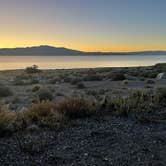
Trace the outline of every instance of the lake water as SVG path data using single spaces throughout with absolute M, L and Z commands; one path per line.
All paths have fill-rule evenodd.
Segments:
M 81 68 L 85 68 L 104 67 L 123 67 L 142 66 L 146 66 L 153 65 L 157 63 L 166 63 L 166 55 L 125 55 L 119 56 L 121 55 L 114 55 L 116 56 L 110 55 L 112 56 L 0 56 L 0 70 L 18 69 L 22 69 L 28 66 L 31 66 L 35 64 L 39 66 L 40 69 L 60 69 Z

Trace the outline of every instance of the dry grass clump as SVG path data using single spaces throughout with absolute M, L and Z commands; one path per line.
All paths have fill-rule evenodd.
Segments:
M 9 126 L 11 124 L 15 121 L 16 116 L 14 112 L 8 110 L 8 108 L 2 104 L 0 107 L 0 136 L 2 136 L 6 134 L 8 132 L 9 132 L 10 129 Z
M 25 111 L 23 115 L 25 119 L 28 124 L 35 124 L 42 127 L 55 127 L 58 123 L 62 121 L 64 117 L 63 117 L 62 113 L 58 112 L 57 109 L 57 105 L 55 103 L 47 101 L 35 104 L 32 105 L 29 109 Z
M 58 108 L 59 112 L 63 113 L 64 116 L 68 118 L 74 119 L 79 118 L 83 118 L 88 117 L 95 113 L 95 106 L 93 104 L 82 98 L 74 97 L 70 98 L 67 98 L 67 99 L 63 101 L 58 104 Z
M 128 116 L 130 114 L 134 113 L 139 113 L 153 111 L 153 109 L 155 106 L 154 99 L 154 95 L 145 92 L 141 92 L 139 91 L 134 93 L 130 96 L 126 97 L 107 97 L 102 104 L 103 105 L 109 110 L 111 114 L 121 116 Z
M 35 124 L 41 127 L 51 127 L 51 128 L 55 127 L 64 121 L 65 121 L 68 119 L 84 118 L 87 117 L 91 116 L 95 111 L 95 107 L 87 101 L 81 98 L 71 97 L 73 98 L 68 98 L 61 102 L 57 103 L 46 101 L 41 102 L 36 104 L 34 104 L 27 110 L 23 113 L 23 116 L 27 124 L 28 125 Z

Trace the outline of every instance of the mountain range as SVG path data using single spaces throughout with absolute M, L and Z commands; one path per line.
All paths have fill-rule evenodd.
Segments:
M 54 47 L 45 45 L 41 45 L 41 46 L 28 47 L 22 48 L 24 47 L 16 48 L 4 48 L 0 49 L 0 56 L 36 56 L 59 56 L 76 55 L 166 55 L 166 51 L 145 51 L 127 52 L 87 52 L 70 49 L 62 47 Z

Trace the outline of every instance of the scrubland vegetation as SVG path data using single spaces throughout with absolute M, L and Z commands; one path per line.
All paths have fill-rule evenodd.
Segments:
M 35 125 L 42 128 L 48 128 L 53 129 L 60 126 L 61 124 L 69 122 L 74 119 L 88 118 L 91 117 L 100 118 L 105 115 L 110 116 L 118 116 L 127 117 L 131 116 L 140 122 L 144 123 L 149 122 L 162 122 L 162 120 L 166 120 L 166 116 L 160 115 L 159 110 L 165 109 L 166 95 L 166 88 L 159 88 L 152 94 L 149 92 L 138 91 L 126 97 L 106 97 L 101 100 L 97 101 L 90 101 L 83 98 L 78 97 L 74 97 L 66 98 L 59 102 L 55 102 L 47 100 L 39 100 L 37 103 L 33 104 L 28 108 L 21 112 L 17 112 L 11 111 L 3 104 L 1 104 L 0 109 L 0 136 L 5 136 L 5 134 L 12 134 L 19 131 L 20 128 L 24 130 L 30 126 Z M 49 98 L 51 97 L 47 94 L 44 95 Z M 11 126 L 14 126 L 10 132 Z
M 0 73 L 0 97 L 1 101 L 0 106 L 0 143 L 1 153 L 0 162 L 7 165 L 11 165 L 11 161 L 15 165 L 79 165 L 83 163 L 86 165 L 112 165 L 121 165 L 142 164 L 165 164 L 162 154 L 165 149 L 159 149 L 155 149 L 165 146 L 164 134 L 166 118 L 166 87 L 165 85 L 166 81 L 164 78 L 158 79 L 158 74 L 166 72 L 166 64 L 158 64 L 150 67 L 126 68 L 112 68 L 69 70 L 51 70 L 45 71 L 39 70 L 37 66 L 30 67 L 24 70 L 12 71 L 5 71 Z M 123 152 L 127 155 L 123 159 Z M 141 147 L 138 150 L 137 146 Z M 146 149 L 146 154 L 143 149 Z M 21 160 L 16 159 L 21 158 Z

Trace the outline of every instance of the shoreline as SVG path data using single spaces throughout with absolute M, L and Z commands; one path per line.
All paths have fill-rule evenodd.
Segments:
M 40 70 L 46 71 L 50 71 L 63 70 L 86 70 L 93 69 L 91 70 L 95 69 L 93 70 L 100 69 L 116 69 L 120 68 L 118 69 L 133 68 L 143 68 L 152 67 L 158 64 L 166 64 L 166 63 L 157 63 L 153 65 L 136 66 L 129 66 L 125 67 L 127 66 L 124 66 L 120 67 L 122 66 L 116 67 L 94 67 L 90 68 L 92 67 L 82 68 L 50 68 L 44 69 L 46 68 L 40 68 L 40 67 L 39 65 Z M 14 69 L 3 69 L 1 70 L 0 68 L 0 72 L 11 72 L 18 71 L 22 71 L 26 69 L 26 67 L 22 68 Z

